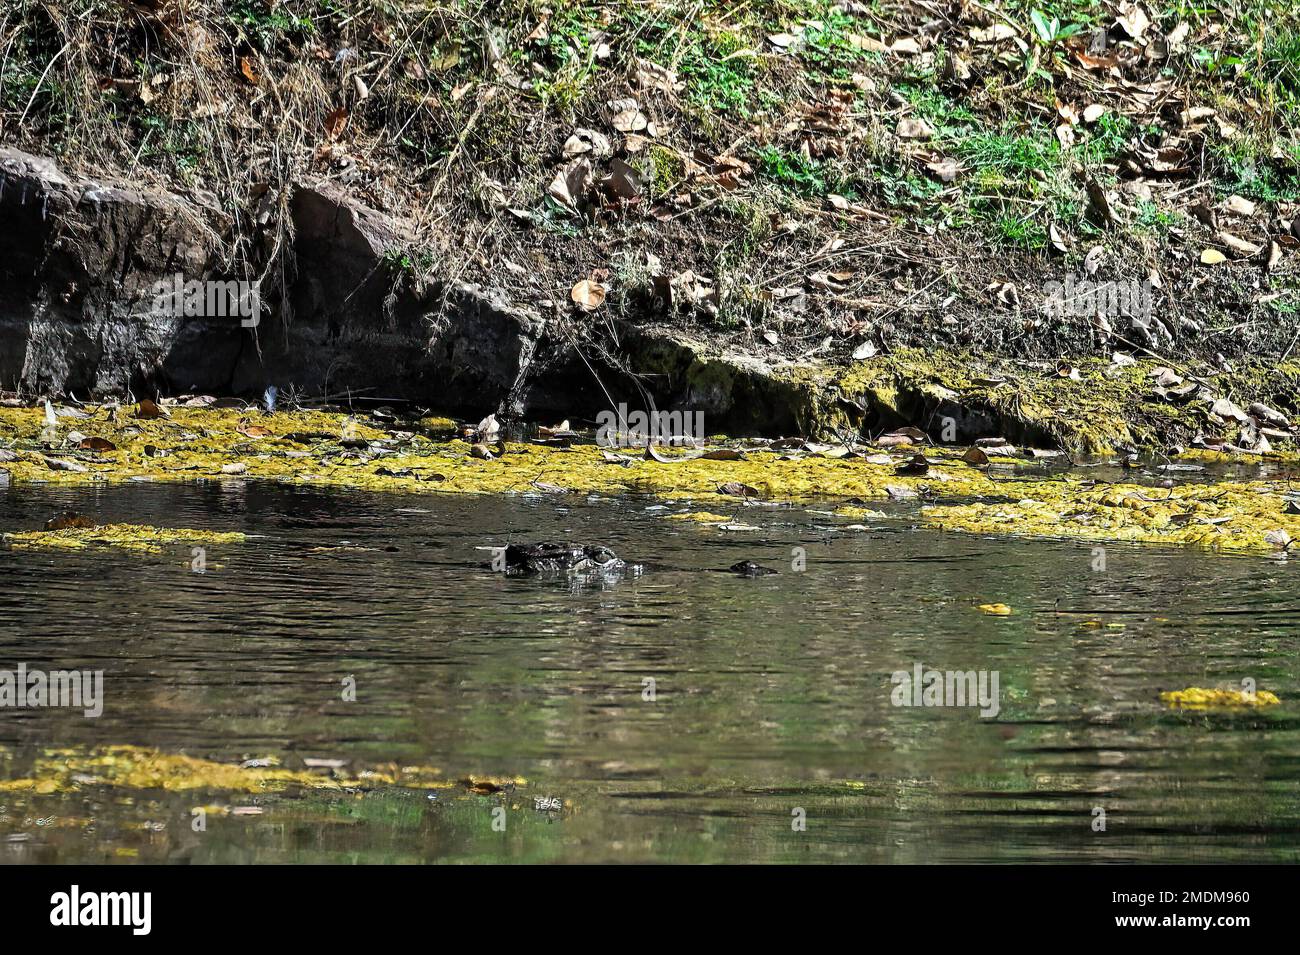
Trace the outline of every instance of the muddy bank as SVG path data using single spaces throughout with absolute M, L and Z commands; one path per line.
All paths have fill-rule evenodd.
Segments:
M 1093 356 L 1038 363 L 945 348 L 898 348 L 857 361 L 815 348 L 799 359 L 772 348 L 737 347 L 740 337 L 707 332 L 684 316 L 658 316 L 652 308 L 614 320 L 585 314 L 576 328 L 571 303 L 548 300 L 517 305 L 487 287 L 422 280 L 408 259 L 410 224 L 365 206 L 331 183 L 300 184 L 290 202 L 294 231 L 275 273 L 264 276 L 256 321 L 159 311 L 159 282 L 233 280 L 242 265 L 222 259 L 233 234 L 257 225 L 231 219 L 199 196 L 144 190 L 68 176 L 49 160 L 0 149 L 0 387 L 16 395 L 110 399 L 201 393 L 257 397 L 273 385 L 288 398 L 347 400 L 367 407 L 398 402 L 474 417 L 494 411 L 509 418 L 592 420 L 609 405 L 702 413 L 710 431 L 823 438 L 913 425 L 950 442 L 1000 436 L 1015 442 L 1080 451 L 1130 447 L 1166 450 L 1198 439 L 1241 443 L 1231 426 L 1252 423 L 1207 413 L 1215 400 L 1227 397 L 1243 409 L 1258 401 L 1286 416 L 1295 408 L 1300 369 L 1239 361 L 1228 371 L 1205 364 L 1168 371 L 1154 354 L 1123 364 Z
M 663 406 L 700 411 L 709 427 L 735 434 L 802 435 L 822 440 L 875 435 L 905 426 L 917 427 L 935 441 L 952 444 L 1000 437 L 1016 444 L 1080 453 L 1154 451 L 1174 454 L 1197 447 L 1250 452 L 1291 447 L 1294 435 L 1289 417 L 1300 399 L 1300 365 L 1257 363 L 1206 374 L 1175 370 L 1154 357 L 1133 358 L 1126 353 L 1053 362 L 1018 361 L 954 350 L 901 348 L 892 353 L 840 364 L 819 361 L 771 362 L 676 332 L 643 330 L 629 339 L 628 352 L 653 382 Z

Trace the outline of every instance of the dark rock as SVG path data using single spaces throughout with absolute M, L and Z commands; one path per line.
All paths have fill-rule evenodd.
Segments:
M 238 318 L 179 317 L 155 307 L 160 282 L 229 279 L 219 268 L 224 239 L 231 238 L 229 219 L 194 198 L 67 177 L 52 161 L 0 147 L 0 389 L 100 397 L 195 392 L 260 396 L 269 383 L 311 395 L 351 395 L 364 399 L 406 399 L 449 411 L 519 413 L 528 403 L 530 369 L 547 324 L 537 313 L 510 305 L 473 284 L 425 285 L 403 260 L 416 241 L 406 223 L 354 201 L 335 185 L 300 185 L 290 202 L 294 236 L 284 290 L 263 289 L 257 327 L 244 327 Z
M 283 325 L 264 335 L 261 355 L 246 355 L 234 379 L 236 392 L 256 392 L 267 379 L 292 385 L 309 393 L 348 394 L 374 400 L 413 399 L 446 411 L 481 413 L 486 408 L 508 413 L 520 410 L 533 354 L 546 323 L 531 311 L 515 308 L 473 285 L 425 286 L 408 260 L 416 239 L 406 223 L 353 200 L 334 184 L 298 186 L 292 202 L 296 272 Z
M 764 360 L 729 349 L 721 343 L 706 343 L 680 332 L 652 327 L 636 327 L 623 330 L 620 341 L 625 365 L 644 379 L 628 390 L 627 398 L 632 407 L 643 407 L 642 389 L 650 388 L 659 408 L 701 413 L 708 433 L 725 432 L 768 434 L 813 434 L 823 425 L 822 390 L 811 374 L 805 378 L 786 369 L 780 373 Z
M 747 577 L 756 577 L 776 574 L 779 572 L 748 560 L 744 560 L 733 565 L 728 569 L 732 572 Z
M 216 234 L 225 226 L 219 214 L 171 194 L 144 191 L 67 176 L 50 160 L 0 147 L 0 386 L 51 394 L 120 395 L 130 390 L 150 394 L 157 386 L 186 390 L 218 390 L 228 385 L 230 368 L 242 345 L 238 321 L 180 318 L 155 312 L 156 283 L 176 274 L 202 278 L 212 274 Z

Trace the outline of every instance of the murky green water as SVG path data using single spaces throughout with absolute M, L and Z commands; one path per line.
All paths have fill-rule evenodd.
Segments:
M 295 769 L 305 758 L 346 760 L 349 772 L 387 764 L 436 766 L 449 781 L 473 774 L 526 778 L 517 791 L 480 796 L 465 790 L 290 791 L 276 795 L 129 788 L 84 781 L 63 792 L 0 792 L 0 859 L 11 862 L 840 861 L 1293 861 L 1300 857 L 1300 566 L 1280 562 L 1111 545 L 1100 573 L 1090 544 L 992 540 L 914 530 L 905 505 L 863 531 L 803 509 L 747 508 L 741 518 L 761 531 L 729 533 L 666 519 L 650 500 L 373 496 L 233 483 L 186 486 L 132 485 L 85 493 L 19 486 L 0 490 L 0 528 L 31 529 L 65 507 L 108 520 L 244 531 L 257 538 L 208 551 L 209 571 L 192 573 L 188 547 L 148 556 L 105 551 L 66 553 L 0 550 L 0 666 L 104 669 L 106 704 L 99 720 L 68 710 L 0 709 L 0 780 L 22 778 L 44 750 L 130 744 L 230 763 L 270 756 Z M 480 567 L 480 545 L 549 538 L 599 539 L 645 569 L 617 580 L 508 579 Z M 895 708 L 890 674 L 920 663 L 930 668 L 998 671 L 1002 709 L 989 720 L 969 708 Z M 1246 676 L 1282 697 L 1282 706 L 1236 714 L 1170 712 L 1157 701 L 1161 689 L 1238 684 Z M 777 576 L 746 580 L 716 570 L 748 557 L 783 571 Z M 190 810 L 202 804 L 258 813 L 209 816 L 206 832 L 192 831 Z M 1011 617 L 986 616 L 974 607 L 992 601 L 1012 605 Z M 534 796 L 563 799 L 561 813 L 536 811 Z M 806 571 L 790 569 L 794 547 L 806 550 Z M 356 702 L 341 699 L 346 676 L 356 677 Z M 1106 832 L 1093 831 L 1096 806 L 1106 809 Z

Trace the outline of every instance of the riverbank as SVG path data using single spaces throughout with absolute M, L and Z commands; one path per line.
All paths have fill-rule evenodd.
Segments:
M 254 399 L 272 384 L 286 394 L 377 407 L 397 399 L 457 413 L 581 418 L 596 401 L 703 410 L 727 433 L 803 433 L 853 407 L 803 405 L 802 377 L 849 368 L 855 357 L 975 355 L 925 385 L 984 397 L 1009 440 L 1052 439 L 1078 448 L 1163 438 L 1165 422 L 1120 415 L 1099 396 L 1088 421 L 1056 422 L 1053 374 L 1121 354 L 1151 358 L 1189 380 L 1251 370 L 1261 383 L 1283 378 L 1293 402 L 1300 183 L 1293 11 L 1285 5 L 1163 11 L 1069 3 L 1050 16 L 1016 2 L 967 5 L 944 16 L 909 0 L 870 6 L 830 2 L 571 4 L 558 12 L 527 2 L 400 7 L 304 1 L 137 5 L 125 21 L 111 2 L 21 0 L 0 36 L 9 51 L 0 87 L 0 388 L 29 397 L 127 398 L 200 392 Z M 155 290 L 230 280 L 256 287 L 256 315 L 166 313 Z M 849 405 L 935 404 L 907 373 L 894 382 L 848 381 Z M 979 380 L 1011 376 L 1013 388 L 981 396 Z M 1010 432 L 1024 406 L 1026 438 Z M 1255 386 L 1248 400 L 1275 404 Z

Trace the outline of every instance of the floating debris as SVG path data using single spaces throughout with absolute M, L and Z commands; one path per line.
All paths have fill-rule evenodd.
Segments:
M 95 786 L 143 790 L 156 789 L 175 792 L 194 791 L 218 791 L 252 793 L 281 792 L 292 787 L 319 789 L 372 789 L 389 786 L 411 789 L 451 788 L 455 783 L 441 778 L 437 768 L 416 766 L 388 767 L 363 771 L 354 778 L 339 774 L 333 765 L 317 771 L 287 769 L 274 765 L 278 760 L 267 758 L 247 760 L 240 764 L 226 763 L 129 745 L 120 745 L 81 749 L 47 749 L 35 761 L 28 774 L 16 779 L 0 780 L 0 792 L 64 793 Z M 513 785 L 525 785 L 525 779 L 512 780 Z
M 193 529 L 161 528 L 148 525 L 122 524 L 95 525 L 79 515 L 65 515 L 47 523 L 48 530 L 5 533 L 2 538 L 4 542 L 17 549 L 40 548 L 83 549 L 96 546 L 117 548 L 145 553 L 162 553 L 165 546 L 180 545 L 212 545 L 242 543 L 246 536 L 240 532 L 221 532 Z
M 1251 691 L 1191 687 L 1178 691 L 1167 691 L 1160 694 L 1161 701 L 1172 707 L 1190 709 L 1207 709 L 1217 707 L 1254 707 L 1279 704 L 1280 700 L 1273 692 L 1261 690 Z

